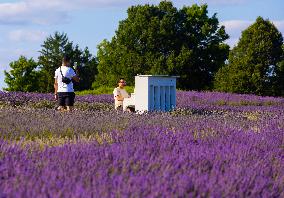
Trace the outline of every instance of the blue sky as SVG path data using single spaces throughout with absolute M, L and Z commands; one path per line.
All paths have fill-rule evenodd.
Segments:
M 114 35 L 120 21 L 127 17 L 127 8 L 132 5 L 143 4 L 148 3 L 153 4 L 157 4 L 161 1 L 157 0 L 148 1 L 146 0 L 49 0 L 0 0 L 0 88 L 5 87 L 4 78 L 4 70 L 9 71 L 9 63 L 16 60 L 22 55 L 36 60 L 39 54 L 38 52 L 47 36 L 52 35 L 56 31 L 67 33 L 69 40 L 77 44 L 82 48 L 89 47 L 92 54 L 96 55 L 97 51 L 97 45 L 104 39 L 110 40 Z M 280 32 L 284 35 L 284 0 L 202 0 L 198 1 L 188 0 L 172 0 L 174 6 L 181 8 L 183 5 L 190 6 L 195 3 L 199 5 L 206 3 L 208 5 L 209 17 L 216 13 L 221 25 L 225 25 L 226 31 L 231 37 L 226 42 L 232 47 L 237 43 L 242 31 L 252 24 L 258 16 L 268 19 L 274 23 Z

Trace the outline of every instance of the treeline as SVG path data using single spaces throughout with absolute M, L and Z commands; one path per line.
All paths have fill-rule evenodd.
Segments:
M 5 73 L 5 81 L 8 86 L 7 90 L 11 91 L 40 92 L 49 92 L 53 91 L 54 73 L 55 69 L 61 64 L 61 58 L 63 54 L 69 54 L 74 62 L 78 62 L 80 66 L 81 83 L 75 86 L 76 90 L 96 89 L 101 86 L 115 86 L 118 77 L 124 77 L 130 85 L 134 85 L 134 76 L 138 74 L 156 74 L 179 75 L 178 88 L 186 90 L 214 90 L 238 93 L 248 93 L 262 95 L 284 96 L 284 52 L 283 37 L 273 23 L 260 17 L 256 19 L 255 23 L 243 31 L 238 44 L 231 50 L 225 42 L 229 37 L 225 30 L 225 27 L 220 25 L 216 14 L 208 16 L 207 5 L 199 5 L 186 6 L 178 10 L 170 1 L 161 1 L 159 5 L 141 5 L 129 7 L 127 11 L 128 17 L 124 20 L 120 21 L 114 37 L 109 41 L 104 39 L 98 46 L 97 57 L 93 56 L 87 48 L 83 50 L 69 41 L 66 34 L 56 32 L 54 36 L 49 36 L 44 43 L 37 62 L 22 56 L 17 61 L 10 63 L 11 71 Z
M 97 66 L 98 64 L 96 58 L 92 55 L 87 47 L 84 50 L 80 49 L 78 45 L 74 45 L 67 37 L 66 33 L 55 32 L 55 34 L 48 37 L 41 46 L 42 48 L 39 53 L 38 61 L 21 56 L 17 61 L 10 63 L 11 72 L 4 71 L 5 75 L 5 81 L 8 86 L 5 90 L 10 91 L 37 92 L 54 92 L 54 75 L 55 71 L 62 63 L 62 59 L 63 55 L 67 55 L 72 57 L 72 61 L 71 66 L 73 66 L 74 62 L 77 62 L 80 67 L 81 83 L 75 85 L 76 90 L 81 90 L 90 89 L 93 82 L 97 73 Z

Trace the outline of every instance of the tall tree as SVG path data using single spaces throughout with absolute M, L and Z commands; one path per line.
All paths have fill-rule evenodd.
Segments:
M 134 84 L 134 76 L 137 74 L 159 74 L 180 75 L 178 87 L 186 89 L 203 89 L 210 88 L 214 74 L 227 58 L 229 46 L 223 43 L 228 37 L 223 26 L 220 26 L 215 13 L 212 17 L 208 17 L 207 5 L 198 6 L 194 5 L 190 7 L 185 6 L 179 10 L 169 1 L 163 1 L 158 5 L 140 5 L 130 7 L 127 12 L 128 16 L 125 20 L 121 21 L 115 35 L 110 42 L 105 40 L 98 46 L 98 70 L 97 85 L 101 84 L 114 85 L 118 77 L 124 77 L 130 84 Z
M 72 67 L 76 61 L 78 63 L 81 80 L 79 84 L 75 84 L 75 89 L 78 90 L 91 89 L 93 81 L 95 80 L 95 76 L 97 73 L 97 63 L 96 58 L 92 55 L 87 47 L 82 51 L 78 45 L 73 46 L 73 42 L 69 41 L 66 33 L 55 32 L 53 36 L 51 35 L 45 40 L 41 50 L 39 58 L 41 83 L 39 87 L 41 92 L 52 92 L 54 88 L 53 89 L 54 79 L 54 73 L 57 68 L 62 64 L 62 59 L 63 55 L 67 55 L 71 57 L 71 65 Z
M 94 81 L 97 74 L 97 68 L 98 62 L 97 64 L 97 59 L 92 55 L 87 47 L 82 51 L 83 50 L 79 50 L 78 46 L 76 46 L 75 51 L 77 55 L 78 56 L 72 56 L 74 61 L 76 61 L 78 65 L 78 69 L 80 78 L 80 83 L 75 84 L 75 90 L 79 90 L 77 91 L 83 90 L 87 90 L 92 88 L 92 84 Z
M 9 87 L 4 90 L 11 91 L 15 91 L 32 92 L 37 91 L 38 87 L 38 80 L 39 74 L 36 70 L 37 66 L 38 66 L 36 62 L 31 58 L 32 59 L 27 59 L 27 58 L 23 56 L 19 56 L 21 57 L 16 61 L 10 63 L 10 67 L 11 69 L 8 73 L 6 70 L 4 71 L 5 77 L 5 82 L 8 86 Z
M 230 52 L 228 64 L 219 70 L 215 78 L 215 88 L 220 91 L 226 91 L 240 93 L 252 93 L 260 95 L 277 95 L 281 94 L 281 78 L 283 83 L 283 65 L 284 55 L 282 47 L 283 43 L 283 38 L 281 34 L 273 24 L 269 20 L 265 20 L 261 17 L 258 17 L 255 23 L 243 31 L 240 39 L 236 47 Z
M 55 32 L 54 36 L 50 35 L 44 42 L 42 46 L 38 60 L 40 67 L 41 74 L 41 78 L 40 91 L 43 92 L 52 92 L 54 88 L 53 89 L 54 79 L 54 73 L 56 69 L 60 66 L 62 62 L 62 58 L 64 54 L 68 55 L 71 57 L 73 50 L 73 43 L 69 41 L 69 40 L 66 33 L 63 33 Z

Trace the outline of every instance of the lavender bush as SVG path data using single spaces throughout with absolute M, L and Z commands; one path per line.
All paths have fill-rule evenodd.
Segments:
M 284 197 L 284 98 L 260 97 L 249 95 L 242 95 L 208 92 L 177 92 L 177 110 L 168 113 L 156 112 L 141 115 L 125 113 L 119 114 L 113 110 L 112 95 L 93 95 L 76 97 L 76 110 L 71 113 L 61 113 L 54 110 L 55 102 L 50 94 L 0 93 L 0 197 Z M 46 105 L 40 105 L 44 100 Z

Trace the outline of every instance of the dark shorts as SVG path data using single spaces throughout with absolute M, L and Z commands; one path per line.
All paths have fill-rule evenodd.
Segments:
M 58 102 L 59 106 L 72 106 L 74 105 L 75 93 L 73 92 L 60 92 L 56 93 L 58 94 Z

